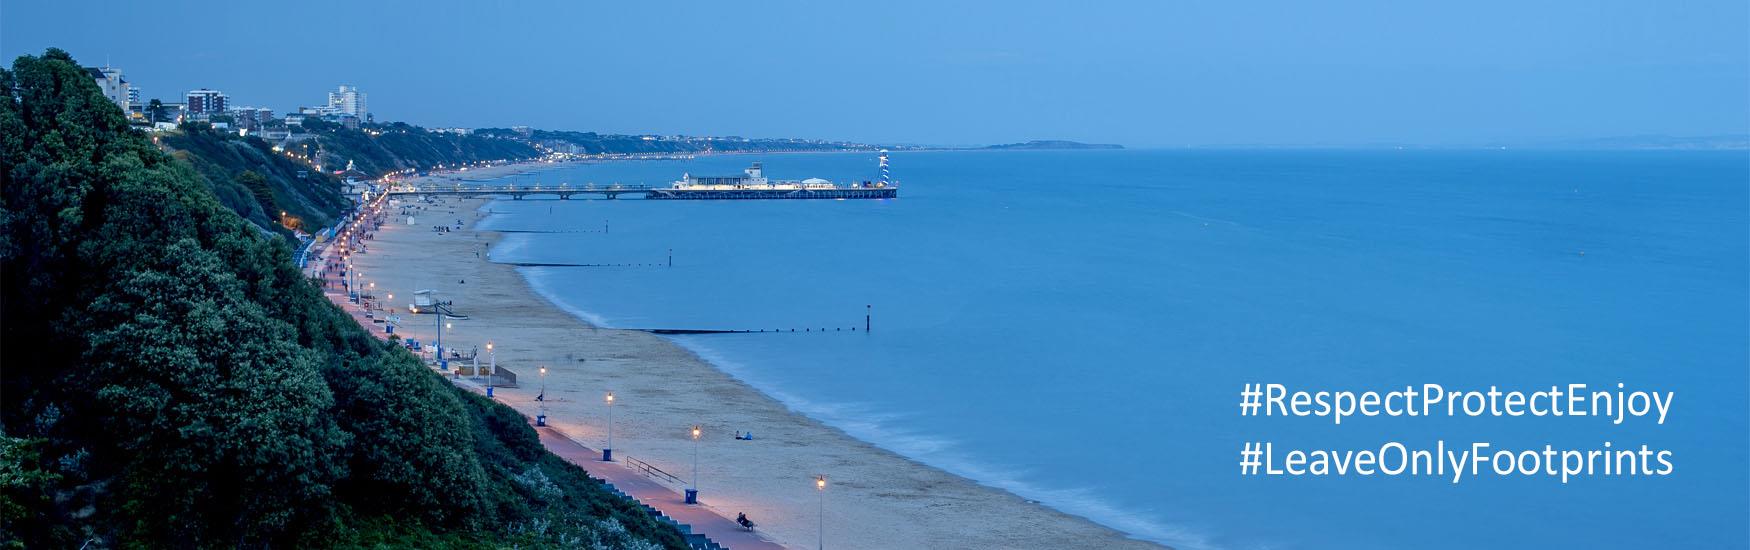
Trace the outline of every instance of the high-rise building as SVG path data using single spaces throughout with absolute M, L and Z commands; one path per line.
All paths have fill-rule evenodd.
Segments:
M 337 91 L 328 93 L 328 109 L 335 114 L 350 115 L 362 119 L 367 115 L 366 94 L 356 87 L 347 85 L 339 85 Z
M 130 103 L 130 98 L 134 97 L 129 92 L 129 84 L 123 79 L 121 70 L 110 67 L 87 67 L 86 69 L 94 79 L 106 97 L 112 101 L 125 112 L 129 111 Z
M 228 107 L 228 99 L 226 95 L 219 91 L 204 88 L 187 92 L 187 110 L 191 115 L 202 116 L 209 116 L 224 113 Z
M 240 128 L 252 130 L 259 130 L 275 120 L 271 109 L 245 106 L 231 111 L 232 117 Z

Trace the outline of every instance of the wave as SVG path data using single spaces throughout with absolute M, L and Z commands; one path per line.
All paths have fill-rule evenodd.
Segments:
M 570 304 L 558 298 L 550 282 L 553 272 L 552 268 L 534 267 L 519 267 L 515 270 L 521 275 L 535 293 L 550 304 L 569 314 L 594 326 L 605 328 L 612 328 L 612 323 L 606 317 Z

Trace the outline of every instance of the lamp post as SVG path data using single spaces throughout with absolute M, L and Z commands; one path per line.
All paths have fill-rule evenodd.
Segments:
M 815 478 L 818 495 L 819 493 L 818 506 L 819 525 L 818 528 L 818 550 L 824 550 L 824 489 L 826 485 L 826 475 L 819 475 Z
M 433 308 L 435 337 L 434 342 L 437 361 L 440 371 L 447 371 L 447 360 L 443 355 L 442 337 L 443 333 L 444 308 L 440 305 L 434 303 Z
M 612 462 L 612 452 L 613 418 L 612 414 L 615 397 L 613 391 L 607 391 L 605 397 L 605 401 L 607 409 L 607 443 L 603 449 L 602 460 L 608 462 Z
M 694 425 L 691 430 L 691 436 L 694 442 L 693 465 L 692 482 L 690 487 L 685 490 L 685 504 L 697 504 L 697 496 L 698 490 L 697 486 L 698 466 L 698 445 L 701 434 L 701 425 Z
M 491 374 L 495 373 L 495 355 L 493 343 L 489 342 L 486 345 L 489 355 L 489 372 L 487 380 L 488 389 L 490 387 L 490 378 Z M 475 374 L 478 379 L 481 373 L 477 370 Z M 490 390 L 487 395 L 491 395 Z
M 541 391 L 536 400 L 541 402 L 538 412 L 536 426 L 546 426 L 546 405 L 544 400 L 545 386 L 545 377 L 547 373 L 547 369 L 545 366 L 539 367 L 539 374 L 541 382 Z

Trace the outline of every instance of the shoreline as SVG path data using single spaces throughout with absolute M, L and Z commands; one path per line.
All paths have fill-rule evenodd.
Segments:
M 978 483 L 857 438 L 810 417 L 738 379 L 678 343 L 647 333 L 596 327 L 542 296 L 514 266 L 489 262 L 486 253 L 503 235 L 472 228 L 489 213 L 478 211 L 487 199 L 450 200 L 427 203 L 414 217 L 427 219 L 410 226 L 391 209 L 391 220 L 357 261 L 364 279 L 378 284 L 378 294 L 395 293 L 404 323 L 396 333 L 428 342 L 435 326 L 404 311 L 414 289 L 433 288 L 471 318 L 447 329 L 446 348 L 464 350 L 478 345 L 485 365 L 484 342 L 494 342 L 498 364 L 516 372 L 522 387 L 498 390 L 503 401 L 532 416 L 540 411 L 537 366 L 550 366 L 545 382 L 549 423 L 580 443 L 600 448 L 605 442 L 603 391 L 615 391 L 614 446 L 616 456 L 637 458 L 684 479 L 690 477 L 693 446 L 685 431 L 691 424 L 702 424 L 707 435 L 699 442 L 699 485 L 703 504 L 730 518 L 745 511 L 771 540 L 791 547 L 814 546 L 818 532 L 813 475 L 827 474 L 825 528 L 835 547 L 870 548 L 917 547 L 1159 547 L 1090 521 L 1024 499 L 1007 490 Z M 443 263 L 441 279 L 425 262 L 401 262 L 416 251 Z M 444 224 L 459 219 L 465 228 L 445 233 L 431 232 L 429 220 Z M 728 435 L 744 429 L 761 434 L 758 441 L 737 441 Z M 506 164 L 504 172 L 528 168 Z

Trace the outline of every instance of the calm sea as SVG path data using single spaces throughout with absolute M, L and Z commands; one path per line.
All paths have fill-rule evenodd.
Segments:
M 1064 152 L 905 152 L 892 155 L 903 198 L 883 201 L 496 201 L 491 226 L 502 229 L 598 230 L 609 233 L 512 233 L 494 255 L 498 261 L 665 264 L 672 248 L 674 268 L 525 268 L 524 273 L 547 297 L 593 322 L 625 328 L 829 329 L 821 332 L 680 337 L 676 341 L 802 412 L 894 451 L 1151 540 L 1189 548 L 1746 547 L 1747 405 L 1750 161 L 1744 152 L 1597 152 L 1068 151 Z M 1455 388 L 1535 389 L 1574 383 L 1676 391 L 1667 425 L 1586 418 L 1361 418 L 1334 427 L 1329 420 L 1240 417 L 1241 385 L 1260 381 L 1311 389 L 1387 390 L 1431 381 Z M 1533 449 L 1647 445 L 1674 451 L 1675 474 L 1667 477 L 1480 477 L 1454 484 L 1445 477 L 1241 477 L 1237 454 L 1247 440 L 1297 448 L 1374 449 L 1389 441 L 1430 448 L 1438 441 Z M 577 166 L 519 178 L 522 183 L 666 183 L 682 174 L 733 174 L 757 159 L 774 178 L 873 179 L 874 154 L 753 155 Z M 865 305 L 873 305 L 873 333 L 835 331 L 864 325 Z

